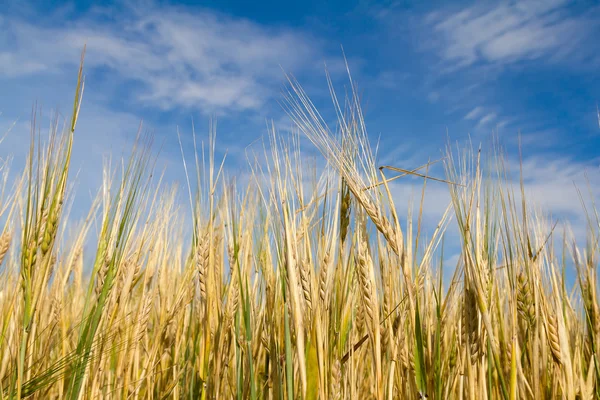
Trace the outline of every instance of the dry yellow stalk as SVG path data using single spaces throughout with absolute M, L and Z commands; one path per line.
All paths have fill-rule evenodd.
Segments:
M 288 282 L 287 286 L 290 294 L 291 313 L 296 331 L 296 340 L 297 356 L 300 369 L 300 373 L 302 389 L 302 394 L 305 395 L 307 388 L 307 384 L 304 335 L 303 320 L 301 313 L 301 308 L 298 290 L 298 280 L 296 274 L 297 269 L 295 256 L 296 252 L 294 246 L 294 234 L 288 212 L 287 208 L 284 206 L 284 227 L 286 247 L 285 256 L 286 254 L 286 269 Z

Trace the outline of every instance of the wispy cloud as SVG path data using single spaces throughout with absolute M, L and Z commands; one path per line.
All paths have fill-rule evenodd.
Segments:
M 596 8 L 580 13 L 563 0 L 536 1 L 530 0 L 518 2 L 481 3 L 456 11 L 440 11 L 429 14 L 425 20 L 431 28 L 438 53 L 452 68 L 466 67 L 477 63 L 496 64 L 505 64 L 542 58 L 553 61 L 582 61 L 598 63 L 600 58 L 591 45 L 599 31 L 600 11 Z
M 479 121 L 477 125 L 479 127 L 486 125 L 492 122 L 496 119 L 497 115 L 497 114 L 493 112 L 489 112 L 491 113 L 488 113 L 479 119 Z
M 478 106 L 474 108 L 470 111 L 470 112 L 465 115 L 464 119 L 467 120 L 471 120 L 475 119 L 481 115 L 484 111 L 482 107 Z
M 499 116 L 498 112 L 489 110 L 489 108 L 484 107 L 480 106 L 476 106 L 467 113 L 463 118 L 464 120 L 469 121 L 476 122 L 475 128 L 483 128 L 488 126 L 494 122 L 494 127 L 499 128 L 506 126 L 509 122 L 509 120 L 500 116 Z
M 134 98 L 142 103 L 168 110 L 179 107 L 188 107 L 210 113 L 256 109 L 277 93 L 277 76 L 283 77 L 280 67 L 291 68 L 297 73 L 313 66 L 318 58 L 319 42 L 306 33 L 282 28 L 268 28 L 243 19 L 236 19 L 211 12 L 147 6 L 137 9 L 128 8 L 114 20 L 102 18 L 103 10 L 97 9 L 68 23 L 38 24 L 12 17 L 0 19 L 0 75 L 11 78 L 34 74 L 60 74 L 64 67 L 78 62 L 78 55 L 85 41 L 88 45 L 87 70 L 108 69 L 121 80 L 135 82 L 139 85 Z

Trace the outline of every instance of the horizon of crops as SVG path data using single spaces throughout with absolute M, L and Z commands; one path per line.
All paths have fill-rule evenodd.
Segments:
M 597 288 L 600 221 L 595 207 L 588 209 L 588 239 L 582 247 L 527 201 L 524 183 L 511 183 L 501 153 L 447 149 L 443 177 L 429 176 L 430 163 L 417 170 L 376 166 L 356 91 L 339 100 L 329 83 L 338 120 L 336 132 L 331 132 L 300 85 L 290 77 L 284 105 L 300 132 L 316 146 L 328 164 L 309 185 L 296 136 L 288 141 L 271 129 L 263 163 L 250 165 L 253 180 L 242 188 L 226 177 L 221 160 L 214 160 L 215 132 L 209 133 L 207 151 L 186 166 L 191 222 L 175 202 L 178 190 L 152 178 L 153 154 L 151 137 L 139 134 L 131 154 L 118 170 L 108 170 L 87 218 L 77 227 L 67 223 L 71 192 L 69 172 L 72 143 L 77 140 L 76 125 L 83 92 L 82 55 L 72 117 L 63 131 L 55 123 L 45 139 L 39 139 L 33 122 L 30 153 L 20 179 L 12 186 L 7 185 L 8 163 L 2 165 L 0 248 L 0 399 L 222 399 L 316 399 L 429 399 L 544 398 L 591 399 L 600 396 L 597 356 L 600 328 Z M 398 215 L 389 186 L 393 178 L 409 175 L 423 179 L 423 194 L 431 179 L 447 186 L 452 201 L 438 225 L 424 237 L 423 202 L 407 216 Z M 458 265 L 443 265 L 446 227 L 456 223 L 460 246 Z M 564 271 L 567 264 L 576 266 L 576 285 L 569 288 Z M 98 232 L 93 244 L 85 246 L 93 229 Z M 191 224 L 191 238 L 185 231 L 184 224 Z

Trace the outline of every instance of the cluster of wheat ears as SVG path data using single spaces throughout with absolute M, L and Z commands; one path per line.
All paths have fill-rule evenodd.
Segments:
M 338 122 L 332 133 L 301 87 L 290 77 L 284 105 L 297 127 L 321 152 L 328 164 L 317 177 L 307 177 L 296 139 L 287 141 L 272 132 L 265 146 L 265 163 L 250 165 L 252 182 L 240 190 L 225 176 L 221 162 L 214 162 L 214 132 L 208 136 L 207 157 L 198 157 L 188 176 L 190 218 L 176 205 L 176 189 L 151 179 L 152 155 L 150 139 L 140 134 L 130 158 L 117 171 L 108 171 L 87 218 L 77 228 L 66 224 L 72 194 L 68 173 L 83 85 L 80 67 L 72 118 L 64 130 L 54 124 L 46 141 L 32 133 L 31 150 L 22 177 L 8 186 L 8 165 L 2 164 L 0 260 L 0 399 L 73 399 L 259 399 L 382 399 L 591 398 L 599 396 L 600 373 L 596 354 L 600 331 L 596 268 L 599 252 L 600 225 L 596 211 L 588 212 L 588 240 L 583 250 L 526 202 L 523 183 L 512 186 L 500 154 L 492 152 L 483 163 L 480 151 L 448 152 L 443 160 L 446 176 L 434 184 L 447 185 L 451 201 L 438 226 L 424 238 L 422 200 L 418 212 L 399 217 L 394 206 L 390 180 L 408 174 L 430 182 L 428 166 L 387 177 L 391 169 L 376 166 L 355 89 L 340 104 L 330 85 Z M 460 256 L 457 265 L 444 265 L 443 244 L 448 223 L 456 224 Z M 568 287 L 566 267 L 576 270 L 576 285 Z

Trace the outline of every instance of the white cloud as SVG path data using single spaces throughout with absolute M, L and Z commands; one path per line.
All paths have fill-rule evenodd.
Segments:
M 482 128 L 489 124 L 499 120 L 499 115 L 495 112 L 491 111 L 487 111 L 486 108 L 480 106 L 476 106 L 463 117 L 464 120 L 471 121 L 477 121 L 475 128 Z M 503 119 L 494 125 L 497 129 L 505 126 L 509 123 L 509 119 Z
M 489 113 L 488 113 L 479 119 L 478 126 L 482 126 L 494 121 L 496 119 L 497 115 L 496 113 L 493 112 Z
M 431 27 L 439 55 L 453 67 L 469 66 L 479 62 L 504 64 L 527 60 L 544 58 L 550 61 L 581 61 L 597 55 L 598 49 L 593 38 L 598 32 L 598 9 L 590 9 L 585 12 L 576 13 L 569 8 L 565 0 L 544 1 L 528 0 L 527 1 L 477 4 L 454 12 L 443 11 L 430 14 L 424 20 Z
M 479 106 L 478 106 L 474 108 L 466 115 L 465 115 L 464 119 L 468 120 L 472 120 L 477 118 L 483 112 L 483 108 Z
M 243 19 L 236 19 L 204 11 L 189 13 L 182 9 L 147 6 L 126 12 L 112 23 L 102 15 L 103 10 L 96 10 L 72 21 L 53 21 L 53 25 L 38 24 L 16 18 L 2 18 L 0 24 L 0 76 L 12 78 L 34 74 L 59 74 L 64 72 L 65 67 L 77 64 L 84 42 L 88 45 L 86 65 L 89 72 L 97 68 L 110 69 L 112 78 L 141 83 L 142 88 L 136 97 L 140 102 L 166 109 L 188 107 L 211 113 L 256 109 L 277 92 L 277 77 L 283 78 L 281 67 L 292 69 L 296 73 L 315 66 L 315 60 L 319 58 L 319 42 L 305 33 L 285 28 L 270 29 Z

